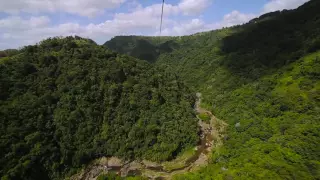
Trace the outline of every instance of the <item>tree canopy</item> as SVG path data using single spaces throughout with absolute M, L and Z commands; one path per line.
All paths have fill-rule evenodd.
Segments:
M 0 64 L 0 138 L 1 157 L 0 162 L 0 176 L 5 179 L 49 179 L 62 178 L 67 174 L 96 158 L 103 156 L 117 156 L 128 159 L 141 158 L 157 161 L 167 160 L 176 156 L 180 151 L 196 144 L 198 140 L 198 129 L 193 107 L 195 96 L 174 74 L 167 72 L 163 69 L 154 67 L 146 62 L 112 52 L 90 40 L 77 37 L 67 37 L 65 38 L 51 38 L 43 41 L 37 45 L 24 47 L 19 53 Z

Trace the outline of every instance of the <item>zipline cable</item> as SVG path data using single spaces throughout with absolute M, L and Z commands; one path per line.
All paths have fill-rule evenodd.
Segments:
M 163 16 L 164 6 L 164 2 L 165 4 L 164 0 L 163 0 L 162 7 L 161 17 L 160 28 L 160 35 L 161 37 L 162 28 Z

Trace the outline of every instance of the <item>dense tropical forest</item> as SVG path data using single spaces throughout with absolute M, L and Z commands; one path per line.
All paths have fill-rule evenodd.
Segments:
M 8 56 L 0 59 L 0 78 L 1 82 L 0 91 L 0 110 L 1 120 L 0 133 L 1 137 L 0 146 L 1 151 L 0 172 L 1 179 L 62 179 L 67 173 L 71 174 L 84 165 L 97 157 L 114 155 L 128 159 L 136 159 L 141 158 L 156 161 L 169 160 L 186 148 L 194 146 L 199 140 L 197 122 L 193 110 L 195 95 L 173 74 L 167 72 L 163 69 L 151 66 L 147 62 L 123 55 L 118 54 L 97 45 L 93 41 L 77 37 L 68 37 L 64 38 L 53 38 L 45 40 L 37 45 L 23 47 L 15 56 Z
M 295 10 L 286 10 L 265 14 L 243 25 L 188 36 L 165 38 L 161 39 L 163 45 L 167 45 L 169 51 L 161 53 L 155 62 L 156 66 L 165 68 L 181 77 L 190 87 L 203 94 L 202 106 L 213 111 L 217 117 L 226 121 L 229 125 L 223 148 L 215 150 L 212 156 L 210 165 L 200 171 L 174 177 L 178 179 L 320 179 L 320 10 L 320 1 L 313 0 Z M 116 42 L 118 38 L 122 44 L 129 44 L 136 50 L 143 51 L 144 47 L 135 42 L 141 38 L 159 48 L 159 37 L 149 38 L 131 36 L 125 41 L 126 37 L 116 37 L 110 41 Z M 106 42 L 107 48 L 116 49 Z M 131 52 L 124 52 L 133 55 Z
M 174 41 L 175 37 L 157 37 L 137 36 L 118 36 L 114 38 L 113 38 L 105 43 L 104 42 L 104 46 L 110 49 L 119 53 L 126 54 L 135 57 L 139 59 L 145 60 L 151 63 L 154 63 L 158 59 L 161 54 L 166 53 L 172 52 L 174 48 L 177 48 L 179 44 Z
M 177 180 L 192 179 L 246 179 L 320 179 L 320 1 L 312 0 L 297 9 L 273 12 L 258 17 L 243 25 L 186 36 L 176 37 L 157 37 L 123 36 L 115 37 L 101 46 L 90 40 L 78 37 L 52 38 L 43 41 L 37 45 L 25 47 L 19 50 L 0 51 L 0 154 L 0 176 L 4 179 L 62 179 L 71 175 L 94 159 L 104 156 L 116 156 L 128 159 L 146 159 L 157 162 L 172 159 L 184 150 L 195 146 L 199 139 L 199 129 L 193 108 L 196 100 L 196 92 L 202 92 L 201 106 L 213 112 L 215 116 L 229 124 L 222 146 L 212 151 L 209 165 L 197 171 L 175 176 Z M 98 176 L 98 179 L 125 179 L 113 174 Z

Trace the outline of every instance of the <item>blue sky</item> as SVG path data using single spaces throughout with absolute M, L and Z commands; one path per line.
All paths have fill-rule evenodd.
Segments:
M 84 37 L 90 38 L 101 44 L 113 37 L 117 35 L 159 35 L 159 26 L 162 0 L 8 0 L 1 0 L 0 13 L 0 49 L 15 48 L 30 44 L 34 44 L 48 37 L 57 36 L 78 35 Z M 298 7 L 309 0 L 165 0 L 165 11 L 163 29 L 162 35 L 178 36 L 185 35 L 208 30 L 221 28 L 244 23 L 255 17 L 267 12 L 285 9 L 292 9 Z

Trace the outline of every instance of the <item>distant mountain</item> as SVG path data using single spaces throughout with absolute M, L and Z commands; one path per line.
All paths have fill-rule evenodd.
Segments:
M 166 41 L 162 43 L 161 44 L 162 38 L 152 37 L 128 36 L 117 36 L 106 42 L 103 46 L 120 53 L 129 55 L 139 59 L 145 60 L 151 63 L 155 62 L 160 54 L 163 53 L 172 52 L 173 50 L 178 44 L 172 41 L 170 41 L 171 37 L 164 37 Z
M 13 49 L 9 49 L 1 51 L 0 52 L 0 58 L 7 57 L 15 55 L 19 53 L 19 50 Z

